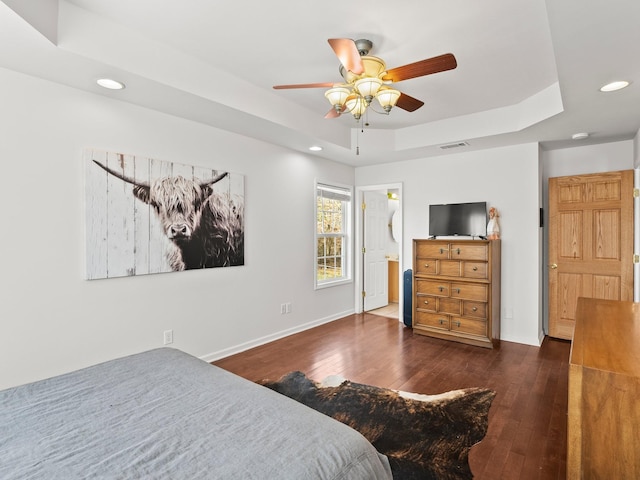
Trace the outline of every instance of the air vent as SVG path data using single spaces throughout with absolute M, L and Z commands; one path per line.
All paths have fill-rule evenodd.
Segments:
M 451 144 L 440 145 L 439 148 L 444 149 L 449 149 L 462 147 L 470 145 L 466 142 L 462 141 L 462 142 L 451 143 Z

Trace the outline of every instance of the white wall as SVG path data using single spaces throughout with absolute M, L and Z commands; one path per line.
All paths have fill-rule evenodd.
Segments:
M 473 152 L 451 154 L 435 158 L 356 168 L 356 185 L 361 186 L 398 182 L 403 184 L 403 260 L 402 271 L 412 267 L 411 261 L 412 239 L 428 237 L 428 204 L 485 201 L 499 210 L 502 244 L 502 287 L 501 336 L 503 340 L 535 345 L 539 345 L 541 340 L 541 320 L 539 296 L 540 273 L 539 192 L 539 156 L 537 143 L 511 147 Z
M 175 347 L 209 360 L 308 326 L 353 312 L 353 284 L 316 291 L 313 286 L 314 179 L 354 184 L 353 168 L 306 156 L 192 122 L 0 69 L 0 159 L 3 169 L 1 195 L 3 231 L 0 240 L 4 256 L 0 277 L 0 388 L 28 382 L 134 352 L 162 346 L 163 330 L 174 329 Z M 246 266 L 92 281 L 84 281 L 84 169 L 81 150 L 86 147 L 145 156 L 174 162 L 215 167 L 246 175 Z M 292 302 L 292 314 L 280 315 L 280 303 Z
M 624 141 L 562 149 L 542 152 L 543 184 L 546 190 L 549 178 L 556 177 L 633 169 L 634 140 Z

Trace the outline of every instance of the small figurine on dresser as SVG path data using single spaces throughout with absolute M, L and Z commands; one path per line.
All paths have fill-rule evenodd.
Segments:
M 494 207 L 489 208 L 489 221 L 487 225 L 487 238 L 490 240 L 496 240 L 500 238 L 500 229 L 498 220 L 499 216 L 497 209 Z

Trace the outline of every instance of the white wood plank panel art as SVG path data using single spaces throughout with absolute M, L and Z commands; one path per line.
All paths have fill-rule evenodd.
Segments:
M 244 176 L 205 167 L 199 167 L 118 153 L 86 149 L 83 154 L 86 172 L 86 239 L 87 279 L 107 278 L 196 269 L 244 265 Z

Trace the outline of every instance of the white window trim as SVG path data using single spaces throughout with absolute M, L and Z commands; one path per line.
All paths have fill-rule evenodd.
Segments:
M 317 290 L 346 284 L 353 283 L 353 238 L 352 229 L 354 213 L 354 191 L 353 186 L 334 182 L 314 180 L 314 222 L 313 226 L 314 236 L 313 256 L 314 288 Z M 350 192 L 350 205 L 348 213 L 348 217 L 345 221 L 345 229 L 343 247 L 344 257 L 343 264 L 344 278 L 319 282 L 317 276 L 317 266 L 318 262 L 317 251 L 318 240 L 319 236 L 317 230 L 317 194 L 319 185 L 347 190 Z M 341 235 L 335 234 L 335 236 L 343 236 Z

